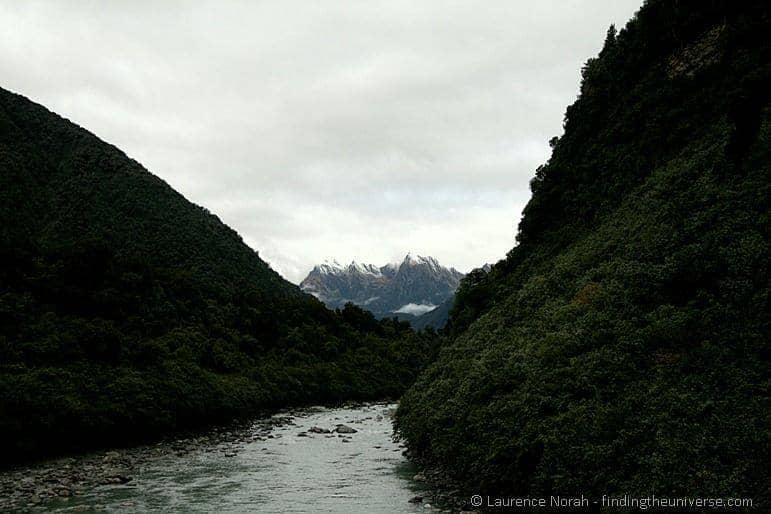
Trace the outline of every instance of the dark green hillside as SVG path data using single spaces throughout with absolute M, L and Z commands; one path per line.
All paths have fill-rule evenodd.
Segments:
M 223 286 L 241 282 L 287 294 L 296 289 L 273 272 L 243 243 L 238 235 L 203 208 L 192 205 L 160 179 L 149 173 L 118 149 L 101 141 L 92 134 L 54 115 L 43 107 L 0 89 L 0 130 L 2 149 L 3 222 L 3 247 L 11 248 L 10 243 L 29 245 L 56 251 L 74 248 L 74 244 L 97 244 L 125 259 L 138 259 L 150 266 L 175 268 L 199 274 L 210 282 Z M 6 230 L 18 231 L 23 226 L 23 231 L 6 235 Z
M 274 273 L 235 233 L 207 211 L 191 203 L 111 145 L 24 98 L 0 89 L 0 456 L 0 464 L 98 444 L 123 444 L 174 430 L 220 421 L 287 404 L 398 396 L 432 355 L 435 343 L 426 336 L 417 336 L 403 323 L 379 321 L 352 305 L 334 313 Z
M 563 136 L 552 141 L 553 154 L 531 182 L 533 194 L 520 224 L 517 246 L 486 275 L 470 275 L 460 286 L 448 329 L 454 340 L 402 398 L 397 424 L 417 459 L 445 469 L 471 491 L 522 495 L 627 493 L 636 495 L 747 496 L 768 503 L 769 421 L 769 335 L 771 331 L 771 287 L 769 283 L 771 168 L 771 10 L 767 2 L 689 1 L 650 0 L 618 35 L 612 28 L 599 56 L 586 62 L 579 99 L 566 110 Z

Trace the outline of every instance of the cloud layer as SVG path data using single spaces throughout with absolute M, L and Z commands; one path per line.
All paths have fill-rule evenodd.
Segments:
M 51 2 L 0 2 L 0 85 L 30 97 L 115 144 L 189 198 L 215 212 L 288 279 L 298 283 L 314 264 L 326 258 L 382 263 L 398 260 L 411 250 L 463 271 L 501 258 L 513 244 L 519 215 L 529 196 L 528 183 L 536 167 L 548 158 L 548 139 L 560 133 L 564 109 L 576 96 L 582 63 L 600 49 L 608 24 L 623 25 L 636 9 L 640 0 L 467 1 L 233 2 Z

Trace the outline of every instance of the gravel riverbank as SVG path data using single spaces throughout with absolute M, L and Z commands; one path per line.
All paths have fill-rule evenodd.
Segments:
M 205 433 L 161 441 L 155 444 L 99 452 L 31 464 L 0 472 L 0 511 L 18 511 L 38 507 L 53 500 L 79 496 L 96 487 L 120 487 L 131 483 L 138 468 L 150 460 L 167 455 L 181 457 L 201 452 L 219 452 L 227 457 L 236 455 L 240 447 L 249 442 L 261 441 L 274 437 L 271 433 L 275 427 L 294 424 L 293 417 L 303 411 L 296 411 L 291 414 L 281 415 L 257 420 L 247 426 L 233 426 L 225 428 L 214 428 Z M 98 510 L 103 506 L 93 505 L 86 510 Z M 132 506 L 128 501 L 126 507 Z

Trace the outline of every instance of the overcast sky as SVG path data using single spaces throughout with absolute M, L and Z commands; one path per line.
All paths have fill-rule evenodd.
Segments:
M 153 1 L 0 1 L 0 85 L 39 102 L 121 148 L 192 201 L 206 207 L 234 229 L 288 280 L 299 282 L 314 264 L 328 258 L 383 264 L 401 259 L 407 251 L 431 256 L 462 271 L 500 259 L 512 247 L 520 214 L 530 195 L 528 185 L 536 167 L 549 157 L 548 138 L 561 134 L 564 108 L 576 98 L 582 63 L 599 51 L 610 23 L 623 27 L 642 0 L 364 1 L 157 2 Z

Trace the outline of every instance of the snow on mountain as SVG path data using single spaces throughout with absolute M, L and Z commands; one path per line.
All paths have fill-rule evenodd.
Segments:
M 402 317 L 419 316 L 432 310 L 452 297 L 463 275 L 453 268 L 445 268 L 434 257 L 415 255 L 409 252 L 400 263 L 387 264 L 383 266 L 353 262 L 345 266 L 334 260 L 328 260 L 314 267 L 300 285 L 303 290 L 315 296 L 331 308 L 342 308 L 346 302 L 351 302 L 370 310 L 378 317 L 388 317 L 396 314 Z

